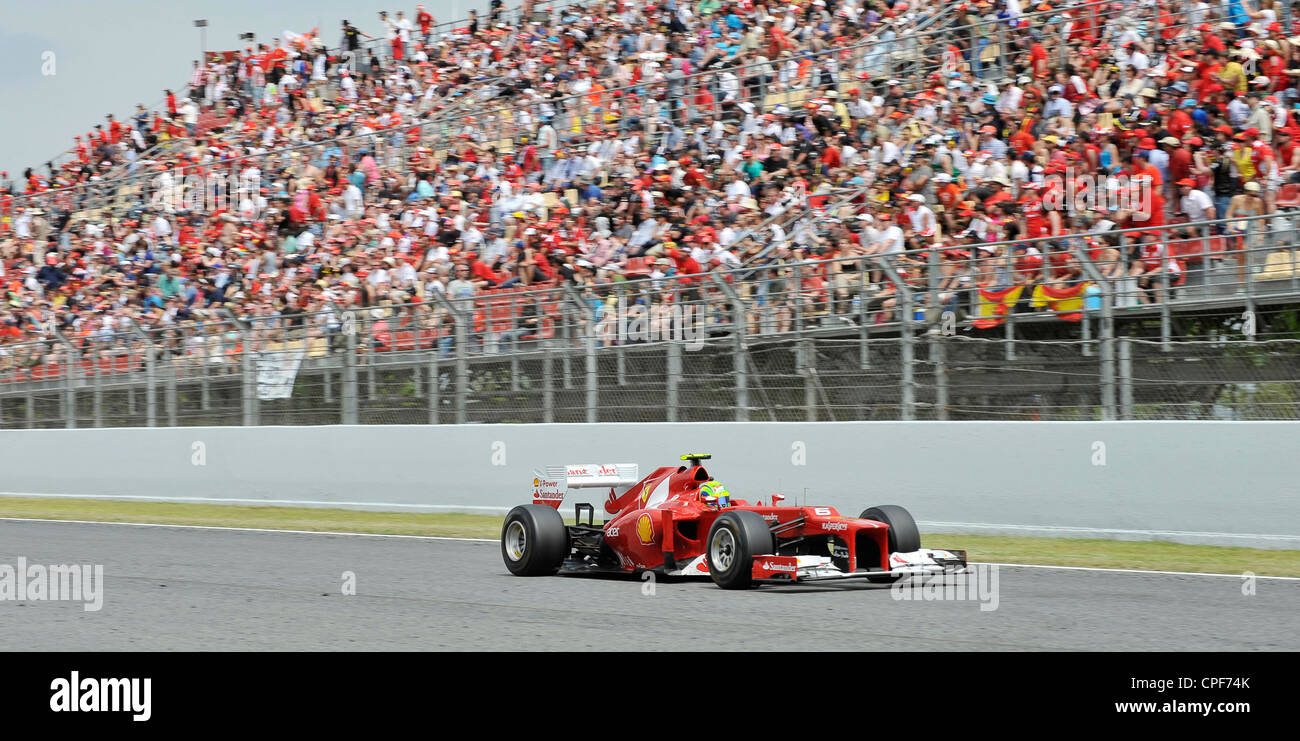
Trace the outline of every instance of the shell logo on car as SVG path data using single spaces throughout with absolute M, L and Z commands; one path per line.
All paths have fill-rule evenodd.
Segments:
M 638 519 L 636 527 L 637 534 L 640 541 L 643 545 L 649 545 L 654 543 L 655 536 L 652 519 L 649 514 L 643 513 Z

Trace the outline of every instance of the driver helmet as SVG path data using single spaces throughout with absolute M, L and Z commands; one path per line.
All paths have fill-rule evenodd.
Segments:
M 730 500 L 729 493 L 725 485 L 716 480 L 709 480 L 699 488 L 701 499 L 710 504 L 715 504 L 722 509 L 730 505 Z

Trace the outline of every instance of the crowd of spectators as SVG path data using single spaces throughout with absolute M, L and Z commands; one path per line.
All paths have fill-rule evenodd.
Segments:
M 110 339 L 136 321 L 147 327 L 197 326 L 226 309 L 244 317 L 290 316 L 336 308 L 429 304 L 435 291 L 458 301 L 505 290 L 575 285 L 604 312 L 617 282 L 648 276 L 661 299 L 706 289 L 701 274 L 723 270 L 745 298 L 785 301 L 778 320 L 787 327 L 803 301 L 807 316 L 849 314 L 856 299 L 881 321 L 891 318 L 897 286 L 873 259 L 887 255 L 925 303 L 961 306 L 976 289 L 1019 283 L 1068 287 L 1086 280 L 1069 235 L 1141 227 L 1143 234 L 1086 240 L 1088 253 L 1108 275 L 1136 278 L 1144 300 L 1160 300 L 1163 275 L 1178 280 L 1187 267 L 1176 240 L 1197 235 L 1177 223 L 1272 214 L 1300 171 L 1300 34 L 1274 0 L 1072 2 L 851 0 L 593 2 L 508 9 L 496 0 L 483 16 L 441 26 L 426 8 L 341 22 L 336 45 L 318 28 L 195 62 L 187 87 L 125 121 L 108 116 L 54 164 L 0 179 L 0 343 L 65 336 Z M 1055 205 L 1066 178 L 1143 193 L 1143 203 Z M 214 206 L 185 177 L 228 173 L 230 197 Z M 1229 225 L 1224 258 L 1237 261 L 1241 244 Z

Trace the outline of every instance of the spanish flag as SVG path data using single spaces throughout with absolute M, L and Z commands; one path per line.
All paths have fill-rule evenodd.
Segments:
M 1084 282 L 1075 286 L 1061 289 L 1057 289 L 1046 285 L 1038 285 L 1034 290 L 1031 301 L 1032 306 L 1036 308 L 1046 307 L 1057 314 L 1059 319 L 1071 322 L 1078 322 L 1082 320 L 1085 291 L 1090 282 Z
M 1001 325 L 1013 306 L 1018 302 L 1024 286 L 1014 286 L 1001 290 L 992 290 L 985 288 L 980 288 L 977 293 L 977 299 L 974 313 L 975 318 L 971 324 L 980 329 L 988 329 Z

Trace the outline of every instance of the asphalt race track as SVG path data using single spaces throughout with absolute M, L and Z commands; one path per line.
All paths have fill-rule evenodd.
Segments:
M 14 566 L 21 555 L 30 564 L 103 563 L 105 584 L 102 611 L 86 612 L 78 602 L 0 601 L 0 650 L 509 650 L 513 649 L 966 650 L 1300 650 L 1294 615 L 1300 614 L 1300 581 L 1258 580 L 1254 596 L 1245 596 L 1238 578 L 1091 572 L 1001 567 L 997 609 L 982 612 L 978 601 L 905 601 L 893 599 L 889 587 L 863 584 L 766 588 L 743 592 L 723 592 L 708 581 L 658 581 L 648 596 L 637 578 L 517 578 L 506 573 L 496 543 L 424 539 L 0 521 L 0 563 Z M 355 573 L 356 596 L 342 595 L 343 572 Z

